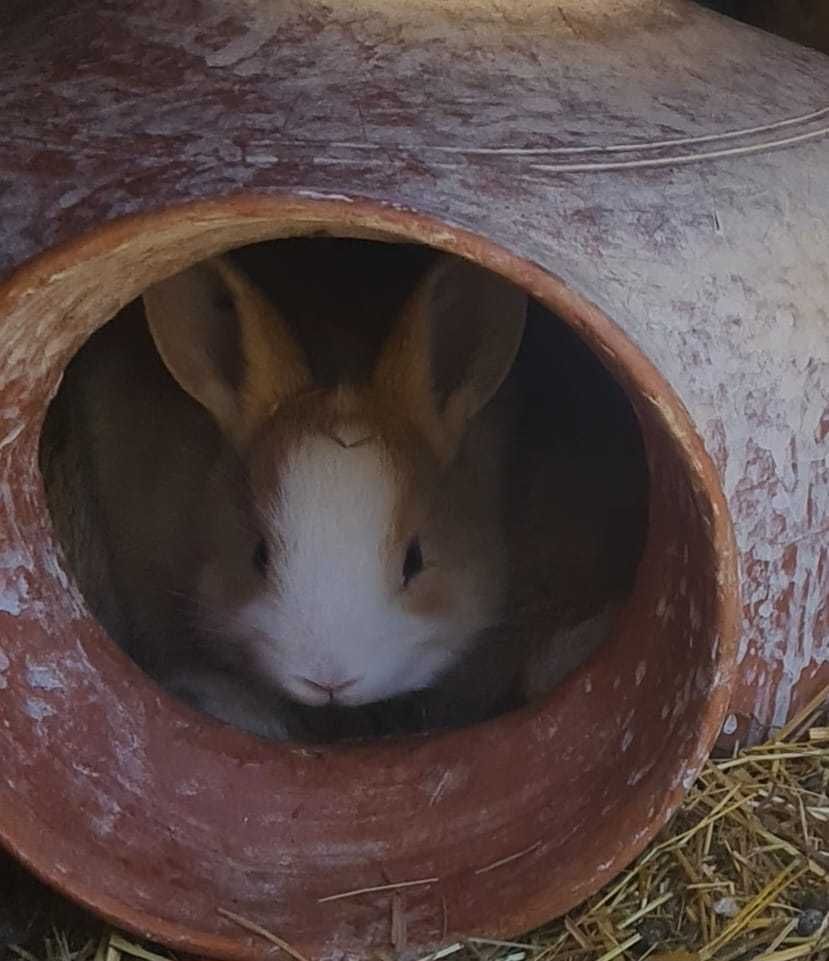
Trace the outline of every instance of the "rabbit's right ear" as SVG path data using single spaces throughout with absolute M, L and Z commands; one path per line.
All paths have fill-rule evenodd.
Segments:
M 151 287 L 143 295 L 146 317 L 155 343 L 167 368 L 182 388 L 209 411 L 227 437 L 238 447 L 243 447 L 256 429 L 286 398 L 309 385 L 311 379 L 302 351 L 282 317 L 264 295 L 224 257 L 203 262 Z

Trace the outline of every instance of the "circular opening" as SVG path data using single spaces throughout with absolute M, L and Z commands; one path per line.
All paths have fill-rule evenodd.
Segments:
M 116 922 L 178 947 L 216 956 L 260 957 L 267 947 L 221 915 L 220 908 L 249 917 L 307 952 L 364 954 L 389 943 L 390 890 L 326 900 L 332 895 L 418 880 L 402 889 L 412 952 L 461 934 L 512 935 L 574 906 L 628 862 L 664 823 L 707 754 L 728 701 L 736 624 L 735 560 L 728 515 L 713 470 L 682 407 L 663 380 L 607 318 L 554 277 L 474 236 L 410 213 L 337 200 L 249 198 L 197 206 L 122 222 L 29 264 L 0 293 L 7 357 L 1 374 L 5 413 L 12 421 L 4 451 L 9 470 L 3 492 L 10 535 L 3 554 L 0 620 L 2 728 L 7 773 L 0 787 L 1 832 L 7 845 L 40 874 Z M 316 233 L 415 242 L 462 255 L 506 277 L 566 321 L 626 392 L 638 416 L 650 478 L 648 528 L 634 589 L 609 643 L 542 702 L 475 726 L 429 737 L 320 748 L 268 743 L 201 718 L 161 692 L 105 637 L 60 564 L 38 468 L 39 430 L 63 368 L 90 333 L 156 281 L 220 251 L 269 238 Z
M 50 508 L 67 567 L 102 626 L 162 686 L 216 717 L 263 736 L 322 743 L 468 726 L 543 697 L 603 643 L 632 587 L 647 521 L 647 471 L 639 426 L 627 395 L 565 322 L 492 273 L 423 245 L 305 237 L 246 246 L 170 277 L 94 333 L 68 365 L 41 434 L 41 462 Z M 459 431 L 450 422 L 454 404 L 468 398 L 477 408 Z M 271 346 L 255 339 L 262 331 L 275 339 Z

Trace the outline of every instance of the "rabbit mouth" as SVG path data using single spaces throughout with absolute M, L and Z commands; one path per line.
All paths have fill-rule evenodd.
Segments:
M 350 701 L 349 694 L 362 680 L 362 676 L 346 678 L 335 676 L 321 675 L 315 676 L 293 675 L 290 679 L 289 693 L 296 699 L 310 706 L 343 705 L 364 703 L 360 700 Z

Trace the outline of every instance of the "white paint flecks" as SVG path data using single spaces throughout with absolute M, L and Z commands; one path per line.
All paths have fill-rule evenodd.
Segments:
M 626 783 L 630 786 L 635 786 L 654 769 L 655 762 L 651 762 L 630 774 Z
M 176 794 L 182 797 L 195 797 L 204 790 L 204 788 L 201 782 L 190 779 L 188 780 L 179 782 L 176 786 Z
M 19 422 L 10 428 L 10 429 L 0 440 L 0 452 L 4 448 L 12 444 L 13 444 L 25 427 L 25 423 Z
M 94 770 L 81 764 L 73 763 L 72 768 L 75 772 L 81 775 L 85 778 L 96 780 L 100 779 L 101 775 L 99 771 Z
M 43 700 L 36 698 L 26 698 L 23 703 L 23 711 L 32 719 L 39 722 L 56 714 L 55 710 L 50 704 Z
M 0 553 L 0 612 L 16 616 L 20 614 L 24 607 L 29 595 L 28 577 L 31 564 L 30 559 L 19 549 L 8 549 Z
M 641 660 L 636 667 L 635 676 L 635 680 L 636 686 L 640 686 L 645 677 L 647 672 L 647 661 Z
M 446 770 L 440 778 L 429 799 L 429 806 L 433 806 L 438 803 L 448 783 L 451 779 L 451 771 Z
M 89 821 L 95 833 L 100 837 L 106 837 L 112 834 L 117 820 L 117 815 L 110 812 L 102 814 L 89 816 Z
M 347 195 L 334 193 L 326 193 L 304 189 L 296 191 L 297 195 L 306 199 L 336 201 L 348 203 L 354 203 L 354 198 Z
M 27 664 L 25 675 L 28 684 L 31 688 L 51 691 L 64 689 L 64 679 L 56 669 L 50 665 L 38 664 Z

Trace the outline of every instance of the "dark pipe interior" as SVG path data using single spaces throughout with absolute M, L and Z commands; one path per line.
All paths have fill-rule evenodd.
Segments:
M 268 295 L 284 316 L 293 321 L 317 383 L 327 386 L 344 377 L 357 381 L 367 378 L 392 320 L 436 252 L 426 246 L 316 237 L 266 242 L 238 249 L 231 255 Z M 647 510 L 647 470 L 642 439 L 635 413 L 624 391 L 568 325 L 532 300 L 525 335 L 516 363 L 526 394 L 521 445 L 551 445 L 580 458 L 596 457 L 595 497 L 611 496 L 616 476 L 597 476 L 606 469 L 608 451 L 621 468 L 637 477 L 630 497 L 613 521 L 612 542 L 625 548 L 604 551 L 595 571 L 596 584 L 611 590 L 630 591 L 644 542 Z M 416 694 L 361 708 L 302 708 L 303 722 L 313 735 L 323 741 L 420 732 L 439 727 L 470 723 L 522 705 L 520 698 L 509 696 L 484 716 L 435 710 L 426 696 Z M 67 460 L 83 471 L 84 453 L 68 449 L 65 415 L 75 374 L 73 362 L 48 416 L 42 443 L 42 463 L 52 501 L 52 510 L 70 559 L 78 546 L 67 542 L 78 534 L 61 524 L 61 517 L 73 508 L 64 502 L 68 492 L 53 482 L 55 458 Z M 109 337 L 117 325 L 147 329 L 137 300 L 92 337 Z M 556 531 L 540 529 L 531 535 L 537 540 L 555 538 Z M 138 333 L 143 349 L 155 351 L 148 334 Z M 519 503 L 525 493 L 516 482 L 509 495 Z M 165 368 L 159 364 L 158 376 L 177 389 Z M 591 510 L 591 502 L 573 503 L 573 510 Z M 519 644 L 525 625 L 518 623 L 515 633 Z M 129 358 L 124 356 L 124 369 L 129 370 Z M 540 564 L 547 551 L 538 550 Z M 106 627 L 106 614 L 98 613 Z M 130 426 L 123 425 L 125 438 Z

